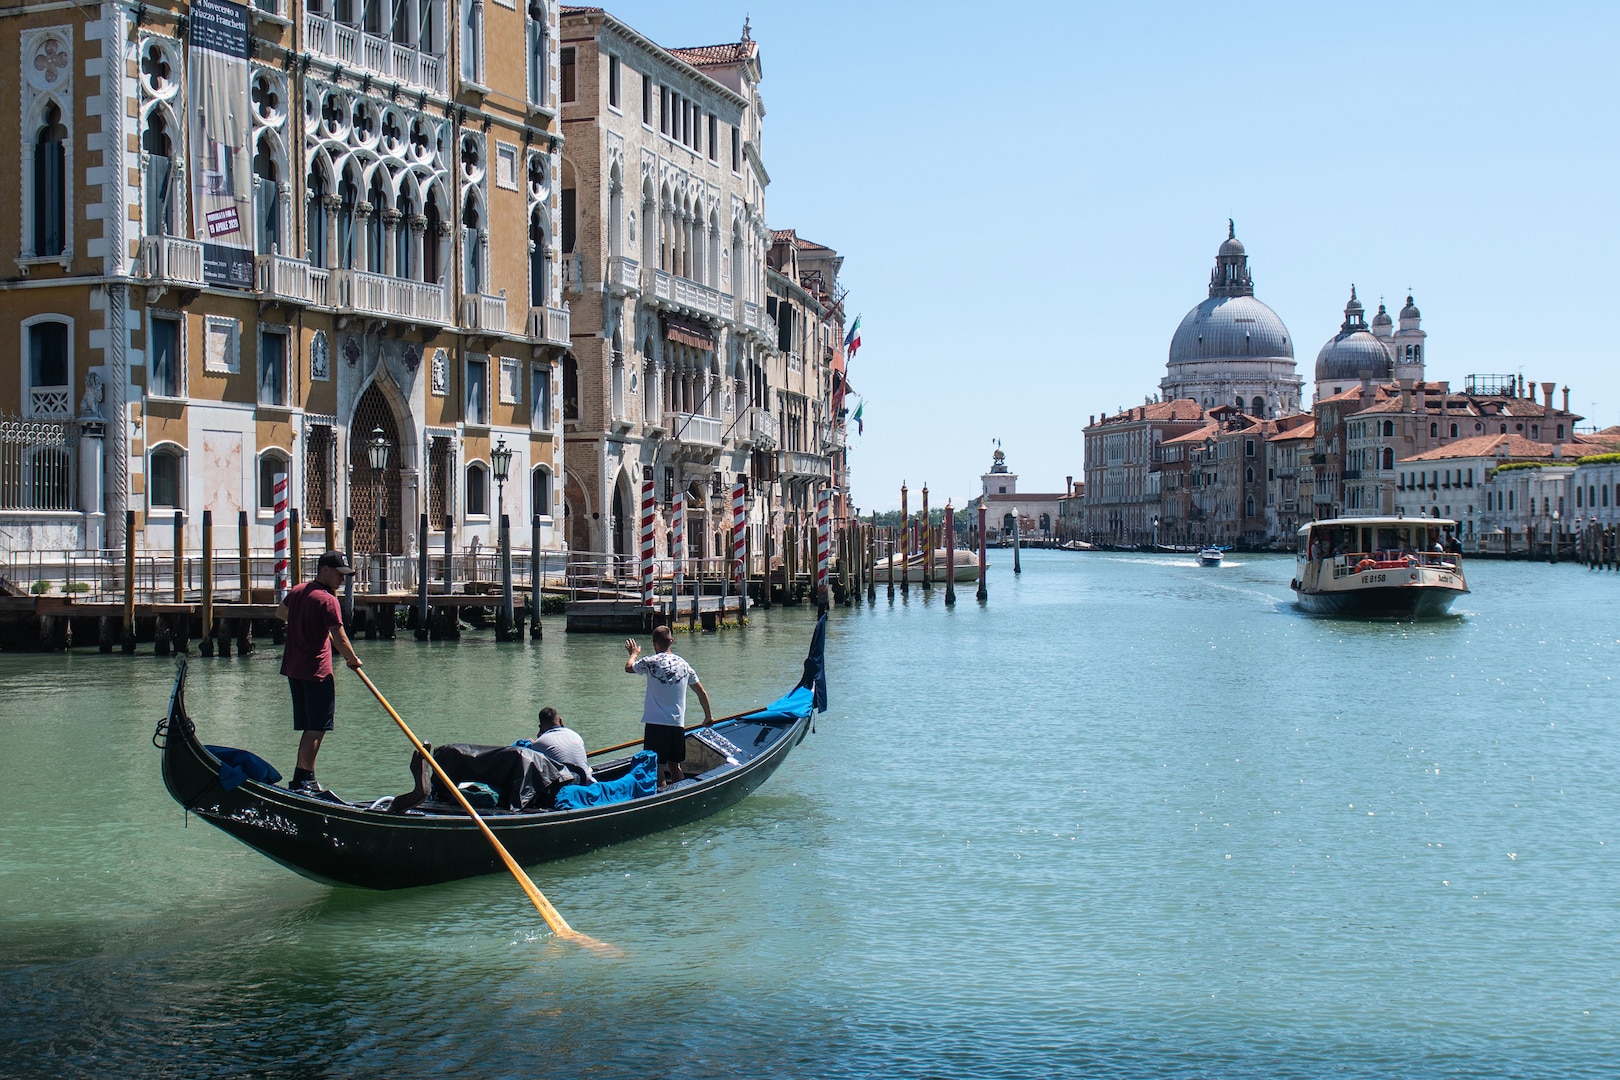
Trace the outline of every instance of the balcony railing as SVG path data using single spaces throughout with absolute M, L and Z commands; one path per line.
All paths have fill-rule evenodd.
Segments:
M 566 303 L 562 308 L 542 307 L 530 307 L 527 331 L 529 337 L 560 346 L 567 346 L 571 344 L 570 333 L 570 311 Z
M 612 256 L 607 261 L 606 285 L 613 296 L 633 295 L 639 292 L 641 287 L 639 266 L 636 260 L 621 256 Z
M 462 304 L 461 323 L 464 328 L 503 333 L 507 330 L 506 295 L 503 293 L 497 296 L 482 294 L 464 296 Z
M 444 57 L 364 32 L 357 27 L 338 22 L 329 15 L 306 11 L 304 21 L 306 46 L 311 53 L 336 61 L 344 66 L 357 69 L 412 87 L 444 95 L 447 89 Z
M 582 293 L 584 286 L 584 277 L 583 256 L 581 252 L 563 253 L 561 260 L 562 286 L 565 292 Z
M 333 298 L 336 308 L 411 322 L 444 324 L 448 322 L 446 290 L 443 286 L 354 270 L 335 270 L 331 272 Z
M 330 271 L 316 267 L 305 261 L 274 254 L 256 257 L 256 281 L 258 291 L 267 298 L 326 307 L 330 304 Z
M 200 242 L 166 235 L 145 236 L 142 241 L 142 265 L 146 278 L 178 284 L 200 286 L 204 285 L 203 266 L 203 247 Z
M 657 268 L 643 268 L 641 283 L 643 292 L 665 306 L 729 321 L 733 318 L 734 302 L 731 296 L 695 281 Z
M 687 445 L 718 449 L 721 445 L 723 432 L 722 422 L 717 418 L 691 413 L 674 412 L 665 414 L 664 423 L 671 440 Z
M 759 407 L 750 408 L 749 426 L 752 439 L 757 444 L 774 446 L 778 438 L 778 419 L 767 410 Z
M 831 475 L 830 461 L 817 455 L 795 451 L 779 451 L 778 456 L 778 474 L 783 477 L 798 478 L 830 479 Z

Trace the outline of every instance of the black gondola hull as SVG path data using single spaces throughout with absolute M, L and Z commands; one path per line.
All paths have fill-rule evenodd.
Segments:
M 166 788 L 182 806 L 266 856 L 307 877 L 327 883 L 382 889 L 422 886 L 502 871 L 505 866 L 465 813 L 396 814 L 331 803 L 250 780 L 227 792 L 219 782 L 220 762 L 201 743 L 185 710 L 183 668 L 175 686 L 161 766 Z M 720 764 L 699 778 L 650 796 L 607 806 L 565 811 L 484 814 L 484 820 L 519 864 L 528 865 L 564 858 L 694 822 L 738 803 L 768 778 L 809 729 L 809 718 L 725 722 L 714 729 L 746 754 L 736 765 Z M 598 772 L 611 774 L 624 768 L 624 761 L 604 765 Z M 695 732 L 688 735 L 689 746 L 697 745 Z

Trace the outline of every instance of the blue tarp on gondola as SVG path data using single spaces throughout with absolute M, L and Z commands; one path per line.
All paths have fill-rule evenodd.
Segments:
M 768 705 L 758 712 L 747 715 L 747 719 L 790 719 L 808 716 L 814 707 L 814 691 L 810 688 L 801 686 Z

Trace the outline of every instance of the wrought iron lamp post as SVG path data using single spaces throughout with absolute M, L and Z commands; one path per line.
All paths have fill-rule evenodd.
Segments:
M 503 602 L 500 619 L 497 626 L 497 636 L 499 640 L 507 640 L 511 638 L 515 620 L 514 610 L 509 518 L 504 509 L 504 484 L 508 481 L 513 451 L 506 447 L 503 435 L 490 453 L 492 471 L 498 486 L 498 537 L 503 585 Z
M 387 592 L 386 534 L 387 522 L 384 483 L 384 474 L 388 464 L 389 448 L 385 431 L 379 426 L 373 429 L 367 444 L 368 462 L 373 472 L 377 512 L 377 530 L 375 548 L 378 569 L 375 591 L 379 593 Z

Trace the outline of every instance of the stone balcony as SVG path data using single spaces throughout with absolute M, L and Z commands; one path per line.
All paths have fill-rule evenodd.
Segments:
M 801 479 L 831 480 L 830 460 L 818 455 L 796 451 L 783 450 L 777 453 L 777 474 L 784 479 Z
M 697 451 L 701 455 L 716 453 L 722 448 L 723 426 L 719 418 L 684 412 L 665 413 L 663 421 L 668 439 L 685 450 Z
M 745 424 L 740 426 L 748 440 L 756 446 L 766 449 L 774 448 L 778 439 L 778 419 L 764 408 L 750 406 L 749 415 Z
M 605 284 L 610 294 L 615 297 L 636 296 L 641 290 L 640 270 L 636 260 L 621 256 L 612 256 L 607 261 L 607 271 Z
M 392 320 L 420 324 L 445 324 L 449 323 L 447 290 L 444 286 L 361 271 L 344 269 L 331 271 L 331 300 L 334 307 L 343 312 L 376 316 Z
M 275 254 L 256 256 L 256 289 L 265 298 L 279 302 L 321 306 L 330 306 L 330 272 L 323 268 L 313 266 L 306 261 Z
M 687 278 L 656 268 L 642 268 L 641 291 L 658 307 L 704 318 L 711 323 L 733 320 L 734 302 L 731 296 Z
M 181 286 L 200 287 L 204 285 L 203 246 L 200 242 L 168 235 L 155 235 L 142 238 L 142 266 L 144 274 L 148 279 Z
M 577 251 L 563 254 L 560 261 L 563 291 L 567 293 L 582 294 L 584 290 L 584 271 L 583 254 Z
M 332 61 L 351 71 L 359 71 L 412 88 L 444 96 L 448 86 L 446 63 L 444 57 L 362 31 L 359 27 L 339 22 L 329 15 L 306 11 L 304 15 L 305 47 L 313 55 Z
M 500 295 L 474 294 L 464 295 L 461 308 L 461 328 L 504 334 L 507 330 L 507 300 L 504 291 Z
M 529 337 L 543 343 L 565 348 L 571 346 L 570 329 L 571 312 L 566 302 L 562 308 L 542 307 L 530 307 L 529 312 L 527 331 Z

